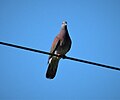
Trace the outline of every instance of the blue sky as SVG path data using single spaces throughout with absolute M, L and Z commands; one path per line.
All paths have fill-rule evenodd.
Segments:
M 120 0 L 59 0 L 61 1 L 53 0 L 0 0 L 0 41 L 2 41 L 15 44 L 29 47 L 46 51 L 49 51 L 53 40 L 60 30 L 62 21 L 65 20 L 68 22 L 68 28 L 70 35 L 72 39 L 72 47 L 67 56 L 77 57 L 78 58 L 106 64 L 120 67 L 120 10 Z M 120 72 L 109 69 L 103 68 L 96 66 L 81 63 L 68 60 L 61 59 L 57 73 L 56 77 L 52 80 L 46 79 L 45 75 L 47 68 L 47 62 L 48 56 L 27 51 L 4 46 L 0 45 L 0 100 L 7 100 L 11 99 L 20 100 L 78 100 L 120 100 Z

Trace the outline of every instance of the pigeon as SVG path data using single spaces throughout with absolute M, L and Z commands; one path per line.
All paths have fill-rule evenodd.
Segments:
M 46 74 L 46 78 L 51 79 L 53 79 L 55 77 L 57 70 L 59 61 L 61 58 L 61 56 L 65 56 L 66 53 L 70 50 L 72 42 L 67 29 L 67 22 L 65 21 L 63 21 L 61 27 L 59 34 L 56 36 L 52 44 L 52 46 L 50 50 L 50 53 L 57 54 L 55 55 L 60 55 L 60 57 L 50 55 L 48 59 L 48 68 Z

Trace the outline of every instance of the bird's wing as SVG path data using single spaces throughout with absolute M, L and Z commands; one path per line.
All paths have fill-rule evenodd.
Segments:
M 57 37 L 56 37 L 53 42 L 52 45 L 50 52 L 50 53 L 54 53 L 60 45 L 60 39 Z M 48 61 L 52 56 L 50 54 Z

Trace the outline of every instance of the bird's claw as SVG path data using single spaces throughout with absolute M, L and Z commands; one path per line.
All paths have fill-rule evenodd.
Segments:
M 64 59 L 66 58 L 66 55 L 64 55 L 60 56 Z

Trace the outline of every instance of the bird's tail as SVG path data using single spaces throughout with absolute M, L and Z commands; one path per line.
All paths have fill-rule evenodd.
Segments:
M 47 71 L 46 74 L 46 78 L 53 79 L 55 76 L 57 71 L 58 65 L 60 58 L 53 56 L 54 57 L 50 58 L 48 64 L 49 62 Z

